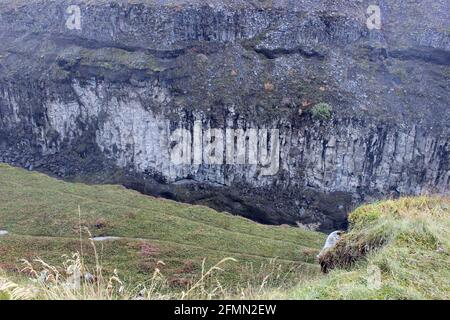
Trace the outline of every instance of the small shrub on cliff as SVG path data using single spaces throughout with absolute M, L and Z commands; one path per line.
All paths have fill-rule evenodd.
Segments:
M 327 121 L 331 119 L 332 115 L 332 108 L 329 104 L 325 103 L 317 103 L 311 110 L 311 111 L 313 118 L 320 120 Z

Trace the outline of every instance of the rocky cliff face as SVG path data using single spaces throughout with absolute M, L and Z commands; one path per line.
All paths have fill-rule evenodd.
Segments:
M 450 23 L 448 1 L 287 1 L 37 1 L 5 0 L 0 6 L 0 161 L 49 172 L 61 177 L 99 182 L 117 182 L 144 192 L 183 201 L 204 204 L 267 223 L 319 223 L 322 231 L 344 227 L 346 214 L 356 203 L 386 196 L 427 193 L 450 193 L 450 120 L 449 99 L 450 55 Z M 204 159 L 211 151 L 211 142 L 226 142 L 227 130 L 234 129 L 248 140 L 253 128 L 268 134 L 246 144 L 246 164 L 209 163 Z M 193 161 L 179 164 L 173 161 L 173 153 L 181 141 L 173 138 L 178 129 L 183 129 L 189 152 L 183 155 Z M 381 14 L 381 29 L 368 29 L 367 7 L 378 4 Z M 270 163 L 250 162 L 252 146 L 260 157 L 263 151 L 271 155 Z M 313 109 L 320 102 L 333 107 L 330 116 L 318 116 Z M 195 134 L 201 133 L 200 162 L 195 161 Z M 206 135 L 211 127 L 221 132 L 213 137 Z M 267 168 L 275 164 L 277 170 L 267 175 Z M 224 158 L 227 150 L 215 148 Z M 272 139 L 276 131 L 279 144 Z

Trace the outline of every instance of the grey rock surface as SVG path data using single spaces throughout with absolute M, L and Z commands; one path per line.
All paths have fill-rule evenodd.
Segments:
M 121 239 L 119 237 L 109 236 L 98 236 L 100 237 L 96 237 L 90 238 L 90 240 L 98 242 L 109 241 L 117 240 Z
M 449 194 L 450 174 L 450 32 L 449 3 L 445 0 L 394 0 L 376 1 L 381 9 L 382 29 L 369 30 L 366 25 L 368 1 L 242 1 L 195 1 L 75 1 L 4 0 L 0 4 L 0 161 L 51 173 L 61 178 L 119 183 L 146 193 L 192 203 L 203 204 L 265 223 L 321 223 L 321 229 L 327 231 L 345 228 L 347 213 L 358 203 L 386 197 L 427 193 Z M 170 161 L 171 133 L 180 128 L 192 130 L 195 121 L 200 121 L 204 130 L 211 128 L 277 128 L 280 133 L 280 168 L 275 176 L 261 176 L 256 165 L 175 165 Z M 82 29 L 67 29 L 68 5 L 80 5 Z M 323 101 L 333 107 L 331 119 L 319 120 L 311 116 L 311 107 Z

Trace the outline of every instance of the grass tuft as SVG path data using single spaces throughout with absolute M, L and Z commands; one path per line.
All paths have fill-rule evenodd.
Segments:
M 450 223 L 449 198 L 436 196 L 432 197 L 407 197 L 396 200 L 383 201 L 360 207 L 350 214 L 349 220 L 351 228 L 334 249 L 328 251 L 321 262 L 325 264 L 326 269 L 331 271 L 321 279 L 313 281 L 284 293 L 283 297 L 299 299 L 448 299 L 450 295 Z M 379 277 L 374 284 L 373 271 Z

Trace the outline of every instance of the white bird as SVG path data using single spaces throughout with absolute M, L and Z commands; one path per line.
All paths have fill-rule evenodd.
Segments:
M 318 258 L 329 249 L 334 247 L 341 238 L 341 236 L 344 232 L 339 230 L 331 233 L 327 238 L 325 244 L 323 248 L 317 256 Z

